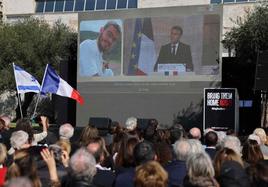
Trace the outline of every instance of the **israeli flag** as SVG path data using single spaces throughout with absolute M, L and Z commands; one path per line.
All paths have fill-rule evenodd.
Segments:
M 17 85 L 17 89 L 18 93 L 22 93 L 31 92 L 39 93 L 40 91 L 40 85 L 38 81 L 37 81 L 35 77 L 34 77 L 30 74 L 18 66 L 13 63 L 14 72 L 16 84 Z

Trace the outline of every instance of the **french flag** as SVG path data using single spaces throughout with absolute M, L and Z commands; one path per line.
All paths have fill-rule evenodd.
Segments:
M 154 67 L 156 60 L 156 54 L 154 41 L 153 30 L 151 19 L 152 18 L 137 18 L 135 23 L 135 27 L 131 52 L 130 60 L 128 70 L 128 75 L 147 75 L 153 72 L 154 71 Z
M 71 98 L 75 100 L 82 105 L 84 102 L 83 98 L 81 96 L 78 91 L 72 88 L 66 81 L 61 78 L 49 64 L 47 64 L 46 69 L 41 88 L 41 92 L 42 94 L 51 93 L 62 96 Z

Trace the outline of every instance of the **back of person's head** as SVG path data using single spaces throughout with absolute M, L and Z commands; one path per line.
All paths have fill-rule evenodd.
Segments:
M 199 128 L 195 127 L 194 127 L 190 129 L 189 132 L 189 138 L 194 139 L 199 139 L 197 140 L 201 139 L 201 132 Z
M 268 182 L 268 161 L 266 160 L 260 160 L 254 165 L 249 166 L 246 170 L 246 171 L 250 178 L 251 184 L 252 187 L 254 187 L 267 186 Z
M 62 150 L 67 152 L 68 154 L 68 156 L 71 152 L 71 146 L 70 142 L 64 140 L 60 140 L 56 142 L 57 145 L 61 147 Z
M 136 137 L 129 138 L 128 139 L 126 135 L 124 139 L 122 142 L 115 160 L 115 165 L 119 167 L 130 167 L 135 165 L 135 162 L 133 152 L 135 147 L 139 142 L 139 141 Z
M 189 139 L 187 140 L 190 145 L 191 151 L 190 149 L 190 154 L 195 154 L 200 153 L 204 151 L 204 149 L 200 141 L 196 139 Z
M 139 165 L 156 159 L 156 153 L 152 143 L 151 143 L 147 141 L 144 141 L 137 144 L 134 149 L 134 157 L 136 165 Z
M 209 156 L 204 152 L 199 153 L 190 155 L 187 159 L 186 164 L 187 169 L 190 180 L 193 178 L 202 177 L 210 177 L 208 178 L 214 177 L 215 173 L 214 170 L 213 165 Z
M 205 138 L 205 142 L 206 146 L 216 146 L 218 141 L 218 137 L 216 132 L 213 131 L 209 131 L 211 132 L 206 133 Z
M 222 131 L 216 131 L 218 139 L 218 141 L 217 139 L 218 144 L 222 144 L 223 141 L 226 136 L 226 132 Z
M 168 144 L 165 142 L 158 142 L 154 144 L 156 150 L 157 156 L 157 161 L 163 166 L 167 165 L 169 162 L 173 160 L 173 154 L 172 147 Z
M 220 150 L 216 153 L 214 160 L 215 175 L 218 176 L 220 175 L 220 171 L 222 166 L 222 163 L 226 161 L 234 161 L 238 162 L 243 168 L 243 162 L 240 156 L 241 155 L 239 155 L 232 149 L 228 148 L 224 148 Z
M 70 161 L 70 168 L 71 176 L 75 178 L 80 178 L 87 177 L 89 182 L 91 182 L 93 177 L 96 173 L 96 166 L 95 168 L 96 163 L 95 159 L 92 154 L 90 154 L 85 148 L 81 148 L 77 150 L 71 158 Z
M 156 130 L 158 125 L 158 121 L 155 119 L 150 119 L 146 128 L 144 131 L 144 139 L 152 142 L 154 137 L 156 134 Z
M 257 141 L 258 144 L 261 145 L 261 141 L 259 137 L 260 136 L 258 136 L 254 134 L 251 134 L 248 136 L 248 140 L 253 140 Z
M 28 133 L 22 130 L 18 130 L 20 131 L 16 131 L 11 134 L 10 142 L 11 146 L 12 147 L 17 150 L 19 150 L 25 147 L 23 146 L 28 143 L 29 143 L 28 140 L 29 138 Z
M 256 128 L 253 133 L 254 134 L 258 136 L 259 136 L 260 139 L 262 144 L 264 144 L 266 142 L 267 138 L 267 136 L 264 130 L 265 129 L 260 128 Z
M 183 137 L 183 131 L 182 131 L 178 129 L 171 129 L 170 134 L 170 143 L 173 144 L 178 140 L 182 139 Z
M 154 161 L 150 161 L 136 168 L 135 177 L 134 179 L 135 187 L 166 187 L 168 183 L 168 175 L 167 173 L 158 162 Z
M 242 156 L 243 160 L 250 164 L 254 164 L 258 162 L 259 160 L 263 160 L 264 158 L 259 145 L 257 141 L 253 140 L 247 140 L 244 144 L 242 150 Z
M 28 177 L 31 181 L 32 182 L 34 187 L 40 187 L 41 185 L 41 183 L 37 173 L 37 168 L 36 163 L 34 159 L 28 152 L 24 150 L 19 150 L 21 151 L 16 152 L 14 156 L 14 160 L 10 167 L 8 168 L 7 177 L 9 179 L 20 177 Z
M 180 140 L 176 141 L 173 148 L 175 153 L 176 158 L 177 160 L 186 161 L 186 160 L 190 154 L 191 152 L 190 153 L 191 149 L 191 146 L 187 140 Z
M 21 118 L 23 119 L 19 119 L 16 123 L 16 126 L 15 131 L 23 130 L 24 131 L 27 133 L 28 133 L 29 137 L 28 136 L 29 143 L 32 143 L 34 136 L 33 136 L 34 134 L 31 121 L 29 120 L 31 119 L 25 118 Z
M 225 137 L 223 141 L 223 147 L 226 147 L 232 149 L 239 155 L 241 154 L 241 143 L 239 139 L 235 136 L 229 136 L 229 135 Z
M 99 134 L 98 129 L 89 125 L 85 127 L 84 127 L 80 136 L 79 141 L 80 145 L 83 146 L 87 146 L 89 142 L 89 141 L 91 138 L 95 138 L 99 136 Z
M 125 128 L 126 130 L 132 132 L 130 131 L 135 131 L 137 127 L 137 118 L 134 117 L 130 117 L 126 120 L 125 124 Z
M 221 187 L 250 187 L 250 183 L 249 178 L 246 173 L 243 167 L 238 162 L 234 161 L 227 161 L 223 162 L 220 172 L 219 181 Z
M 5 145 L 1 143 L 0 144 L 0 164 L 3 164 L 5 161 L 7 157 L 7 150 Z
M 31 181 L 26 177 L 17 177 L 19 178 L 14 178 L 8 181 L 7 182 L 5 185 L 5 187 L 33 187 L 33 185 Z
M 171 143 L 170 140 L 170 130 L 168 129 L 157 129 L 156 136 L 156 142 L 165 142 L 169 144 Z
M 216 132 L 211 128 L 206 128 L 203 133 L 204 136 L 209 132 L 213 131 Z
M 60 139 L 65 139 L 69 140 L 73 135 L 74 133 L 74 129 L 72 125 L 68 123 L 64 123 L 66 124 L 61 125 L 59 129 L 59 133 Z
M 183 186 L 187 187 L 191 186 L 200 187 L 209 187 L 207 186 L 213 187 L 217 187 L 219 186 L 217 182 L 214 177 L 214 169 L 210 158 L 207 153 L 203 152 L 199 153 L 189 156 L 186 162 L 187 174 L 183 182 Z

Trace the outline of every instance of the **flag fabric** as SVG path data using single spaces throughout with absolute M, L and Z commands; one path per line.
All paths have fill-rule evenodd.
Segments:
M 151 20 L 151 18 L 137 18 L 135 23 L 135 27 L 132 46 L 130 59 L 128 71 L 128 75 L 147 75 L 154 71 L 154 66 L 156 62 L 156 54 L 153 36 L 153 30 Z
M 71 98 L 77 101 L 78 103 L 83 104 L 84 102 L 83 98 L 81 96 L 78 91 L 72 88 L 66 81 L 61 78 L 60 77 L 50 65 L 48 64 L 46 68 L 45 74 L 43 80 L 41 91 L 42 94 L 50 93 L 54 93 L 54 94 Z
M 36 78 L 24 70 L 20 67 L 16 65 L 13 62 L 13 67 L 14 71 L 16 86 L 17 86 L 17 90 L 19 94 L 22 93 L 32 92 L 39 93 L 40 91 L 40 85 Z

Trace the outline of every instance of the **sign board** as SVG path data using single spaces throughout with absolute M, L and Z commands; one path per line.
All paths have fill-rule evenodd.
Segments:
M 232 129 L 236 131 L 234 132 L 238 132 L 239 128 L 239 101 L 237 91 L 235 88 L 205 88 L 204 91 L 204 108 L 203 113 L 204 117 L 203 130 L 207 128 L 211 128 L 215 130 L 225 131 L 229 129 Z

